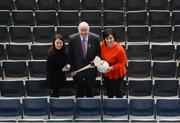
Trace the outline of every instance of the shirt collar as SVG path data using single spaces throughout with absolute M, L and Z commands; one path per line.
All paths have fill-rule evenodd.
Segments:
M 88 40 L 88 36 L 87 35 L 85 39 L 87 43 Z M 82 36 L 80 36 L 82 42 L 83 39 Z

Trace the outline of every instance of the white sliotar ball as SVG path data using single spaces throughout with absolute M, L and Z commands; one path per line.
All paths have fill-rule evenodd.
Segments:
M 69 63 L 68 65 L 67 63 L 66 68 L 69 69 L 70 67 Z
M 97 66 L 97 70 L 102 73 L 105 73 L 109 68 L 109 63 L 107 61 L 103 60 L 101 60 L 100 64 Z

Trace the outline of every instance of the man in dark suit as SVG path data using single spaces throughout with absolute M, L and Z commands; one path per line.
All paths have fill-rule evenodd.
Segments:
M 89 32 L 89 27 L 88 23 L 84 22 L 81 22 L 78 27 L 78 33 L 70 35 L 69 40 L 69 50 L 68 52 L 69 62 L 71 66 L 71 71 L 75 71 L 87 65 L 92 61 L 94 60 L 95 56 L 99 56 L 100 52 L 100 41 L 99 36 L 93 33 Z M 73 77 L 74 82 L 75 80 L 76 90 L 76 97 L 82 97 L 86 96 L 89 97 L 93 97 L 93 93 L 94 83 L 97 76 L 97 69 L 94 67 L 87 69 L 78 73 L 74 76 Z

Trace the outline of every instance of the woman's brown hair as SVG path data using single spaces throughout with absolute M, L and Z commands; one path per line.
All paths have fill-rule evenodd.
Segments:
M 61 49 L 59 50 L 65 52 L 65 45 L 63 36 L 60 34 L 55 34 L 55 36 L 53 40 L 52 45 L 48 50 L 48 54 L 51 54 L 56 52 L 57 50 L 55 47 L 55 40 L 58 39 L 63 41 L 63 45 Z

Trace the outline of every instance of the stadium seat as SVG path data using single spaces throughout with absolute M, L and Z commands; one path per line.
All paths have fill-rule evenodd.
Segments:
M 75 113 L 75 104 L 74 99 L 68 99 L 54 98 L 50 98 L 49 101 L 50 117 L 52 119 L 60 119 L 73 120 Z
M 147 78 L 151 77 L 151 62 L 149 61 L 129 61 L 128 64 L 128 79 L 133 78 L 144 78 L 142 79 Z
M 106 10 L 124 10 L 124 1 L 122 0 L 103 0 L 103 9 Z M 115 3 L 117 4 L 114 4 Z
M 132 0 L 126 0 L 126 11 L 135 11 L 142 10 L 146 10 L 146 0 L 136 0 L 136 2 L 135 2 Z
M 54 10 L 37 10 L 39 11 L 35 11 L 35 17 L 37 26 L 51 26 L 49 25 L 53 26 L 56 26 L 57 24 L 56 15 L 56 11 Z
M 180 115 L 180 100 L 178 99 L 157 99 L 156 102 L 156 118 L 159 119 L 178 119 L 178 118 Z
M 180 25 L 180 16 L 179 18 L 180 14 L 180 11 L 172 11 L 172 18 L 171 23 L 173 26 Z
M 77 10 L 70 10 L 72 11 L 68 10 L 59 10 L 58 13 L 58 25 L 61 26 L 77 26 L 79 23 L 79 11 Z
M 143 25 L 141 26 L 127 26 L 127 42 L 128 44 L 132 42 L 133 44 L 136 43 L 148 43 L 148 39 L 149 29 L 147 25 Z
M 147 23 L 147 11 L 146 10 L 143 10 L 139 11 L 127 11 L 126 14 L 126 23 L 127 27 L 129 25 L 146 25 Z
M 23 112 L 24 112 L 23 117 L 25 119 L 42 119 L 47 120 L 49 116 L 49 113 L 48 102 L 47 98 L 25 98 L 22 100 Z
M 99 119 L 100 121 L 102 112 L 101 107 L 101 103 L 100 99 L 90 98 L 77 98 L 76 103 L 76 119 L 86 118 L 93 119 Z
M 37 9 L 36 4 L 36 0 L 30 0 L 26 1 L 22 0 L 17 0 L 15 1 L 16 9 L 19 10 L 36 10 Z
M 170 3 L 170 9 L 171 11 L 176 10 L 180 10 L 180 1 L 178 0 L 171 0 Z
M 6 60 L 7 57 L 6 50 L 3 44 L 0 44 L 0 60 Z
M 148 23 L 150 26 L 153 25 L 169 25 L 170 23 L 170 11 L 166 10 L 150 10 L 149 13 L 149 18 Z
M 17 44 L 7 44 L 6 47 L 7 52 L 8 60 L 29 60 L 30 58 L 30 53 L 29 46 L 26 44 L 19 44 L 21 45 Z
M 180 76 L 180 64 L 179 62 L 178 68 L 176 69 L 178 69 L 177 74 L 178 79 Z
M 61 122 L 65 123 L 69 123 L 73 122 L 73 120 L 67 119 L 50 119 L 46 120 L 46 123 L 63 123 Z
M 7 25 L 7 26 L 11 25 L 10 15 L 10 11 L 8 10 L 0 10 L 0 25 Z M 5 1 L 6 0 L 4 0 L 4 1 Z
M 135 45 L 131 44 L 133 45 L 128 45 L 127 51 L 128 59 L 131 60 L 150 60 L 150 45 L 149 44 Z
M 180 45 L 178 45 L 176 50 L 175 53 L 175 58 L 176 60 L 180 60 Z
M 128 89 L 129 95 L 131 98 L 132 100 L 132 96 L 134 98 L 142 98 L 140 97 L 144 98 L 148 97 L 152 97 L 153 88 L 153 84 L 152 80 L 140 80 L 136 79 L 138 80 L 129 80 L 128 83 Z
M 26 25 L 30 26 L 34 26 L 35 24 L 33 16 L 33 11 L 31 10 L 13 10 L 12 12 L 12 16 L 13 24 L 16 25 L 24 25 L 22 26 Z
M 156 26 L 151 26 L 150 29 L 149 39 L 150 43 L 155 43 L 153 44 L 157 43 L 156 44 L 160 43 L 158 44 L 168 43 L 172 43 L 171 39 L 172 31 L 172 26 L 170 25 L 158 25 Z
M 163 120 L 164 119 L 160 120 L 159 119 L 159 123 L 180 123 L 180 120 L 178 119 L 173 119 L 175 120 L 171 119 L 167 119 Z
M 90 29 L 90 31 L 100 36 L 100 41 L 102 39 L 102 35 L 101 37 L 102 33 L 102 27 L 100 26 L 91 26 Z
M 154 119 L 155 117 L 155 104 L 154 99 L 130 99 L 129 106 L 129 116 L 131 120 L 140 119 Z
M 6 26 L 0 26 L 0 43 L 2 44 L 9 43 L 10 39 L 9 30 L 8 32 L 8 27 Z M 0 23 L 1 23 L 1 22 L 0 21 Z
M 103 25 L 106 26 L 116 26 L 114 25 L 119 26 L 122 25 L 120 26 L 124 25 L 124 12 L 123 11 L 109 10 L 104 10 L 103 13 Z
M 53 39 L 54 41 L 55 31 L 54 26 L 35 26 L 37 27 L 33 27 L 34 41 L 34 43 L 52 43 Z
M 3 64 L 3 66 L 5 77 L 14 79 L 17 78 L 15 79 L 19 78 L 18 79 L 22 78 L 27 79 L 28 74 L 26 62 L 24 61 L 19 61 L 15 60 L 17 61 L 5 61 L 1 64 Z
M 0 2 L 0 6 L 1 10 L 10 10 L 14 9 L 14 5 L 13 0 L 1 0 Z
M 177 44 L 180 43 L 180 35 L 179 37 L 180 30 L 180 26 L 176 25 L 175 27 L 174 25 L 174 30 L 172 36 L 172 40 L 175 45 L 177 42 Z
M 123 120 L 118 120 L 114 119 L 116 120 L 111 119 L 107 120 L 109 119 L 105 119 L 104 121 L 103 119 L 103 122 L 114 123 L 129 123 L 129 120 L 124 120 L 122 119 Z
M 153 71 L 152 77 L 155 79 L 158 78 L 175 78 L 176 76 L 176 62 L 172 62 L 174 61 L 170 62 L 153 62 L 153 69 L 152 67 Z
M 29 74 L 30 78 L 42 78 L 46 77 L 46 60 L 32 60 L 28 62 L 29 73 L 30 75 Z
M 101 10 L 82 10 L 80 15 L 81 21 L 85 21 L 89 23 L 90 26 L 101 26 L 102 24 Z
M 2 122 L 2 119 L 9 119 L 7 120 L 14 119 L 21 119 L 22 117 L 23 111 L 22 113 L 22 108 L 21 104 L 20 99 L 6 98 L 1 98 L 0 101 L 0 117 Z M 17 122 L 12 122 L 12 120 L 10 121 L 5 121 L 0 123 L 15 123 Z
M 38 0 L 37 3 L 39 11 L 40 10 L 58 10 L 58 0 L 44 0 L 46 1 L 42 0 Z M 62 1 L 63 0 L 61 0 L 61 1 Z
M 2 80 L 4 78 L 3 73 L 3 69 L 1 65 L 0 66 L 0 80 Z
M 7 119 L 2 119 L 1 118 L 0 123 L 16 123 L 16 119 L 9 120 Z
M 92 122 L 97 123 L 101 123 L 101 120 L 95 119 L 75 119 L 75 122 L 79 122 L 88 123 L 94 123 Z
M 50 92 L 47 81 L 45 80 L 35 79 L 37 80 L 26 80 L 25 83 L 26 92 L 27 96 L 34 97 L 49 96 L 50 94 Z
M 155 80 L 154 83 L 154 92 L 153 96 L 158 97 L 156 98 L 161 97 L 171 97 L 175 98 L 176 97 L 177 99 L 179 87 L 179 81 L 177 80 Z
M 1 81 L 0 82 L 0 86 L 1 96 L 6 97 L 21 97 L 25 96 L 25 91 L 24 87 L 23 82 L 22 80 L 3 80 Z
M 167 45 L 152 45 L 151 48 L 151 54 L 152 60 L 166 61 L 167 60 L 174 60 L 174 58 L 175 50 L 174 45 L 169 45 L 171 44 Z
M 80 0 L 72 0 L 74 1 L 70 0 L 60 0 L 60 4 L 58 5 L 60 5 L 60 9 L 63 10 L 79 10 L 80 8 Z
M 168 0 L 157 0 L 159 1 L 155 0 L 148 0 L 148 2 L 147 9 L 150 10 L 168 10 L 169 9 L 168 6 L 169 2 L 168 4 Z
M 9 30 L 11 37 L 11 42 L 16 43 L 32 43 L 33 41 L 33 37 L 31 31 L 31 27 L 29 26 L 12 26 L 8 28 L 10 29 Z
M 89 0 L 91 1 L 87 0 L 82 0 L 81 3 L 81 9 L 84 10 L 101 10 L 101 0 Z
M 139 119 L 141 120 L 131 120 L 131 123 L 157 123 L 157 121 L 155 120 L 151 120 L 141 119 L 143 120 Z
M 109 98 L 107 99 L 103 99 L 103 121 L 106 120 L 113 120 L 117 121 L 115 120 L 125 119 L 127 120 L 128 119 L 127 115 L 128 117 L 128 100 L 126 99 L 117 99 Z
M 20 119 L 16 122 L 21 123 L 45 123 L 45 120 L 41 119 Z
M 49 44 L 32 44 L 30 50 L 31 48 L 31 54 L 32 60 L 46 60 L 48 55 L 48 49 L 49 49 L 51 45 Z

